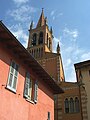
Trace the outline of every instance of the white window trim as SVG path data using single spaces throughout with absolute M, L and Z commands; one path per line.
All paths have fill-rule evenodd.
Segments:
M 15 74 L 13 75 L 13 80 L 15 75 L 16 79 L 17 78 L 16 84 L 16 88 L 14 89 L 12 86 L 12 85 L 10 87 L 9 82 L 10 78 L 10 74 L 13 74 L 11 71 L 12 63 L 13 62 L 15 63 L 15 66 L 18 65 L 18 69 L 19 69 L 19 67 L 19 65 L 15 62 L 13 61 L 11 61 L 10 67 L 9 70 L 8 80 L 7 83 L 6 88 L 15 93 L 16 93 L 18 81 L 18 78 L 19 70 L 18 71 L 17 76 Z M 14 84 L 13 83 L 14 81 L 14 79 L 13 81 L 11 84 Z M 14 74 L 15 73 L 15 68 L 14 70 Z

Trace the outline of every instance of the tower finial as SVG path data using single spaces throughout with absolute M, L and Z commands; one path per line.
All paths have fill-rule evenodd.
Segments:
M 45 17 L 45 25 L 47 25 L 48 24 L 47 17 Z
M 44 10 L 44 8 L 42 8 L 42 13 Z
M 53 30 L 51 25 L 50 31 L 52 35 L 53 34 Z
M 57 48 L 57 53 L 60 54 L 60 46 L 58 41 Z
M 30 27 L 30 31 L 33 27 L 33 21 L 32 20 Z

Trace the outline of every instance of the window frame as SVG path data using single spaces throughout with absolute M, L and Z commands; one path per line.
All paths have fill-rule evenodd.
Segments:
M 37 98 L 38 94 L 38 81 L 33 79 L 33 78 L 30 74 L 29 72 L 26 72 L 26 75 L 24 87 L 24 96 L 26 100 L 32 103 L 37 103 L 37 102 L 38 96 Z M 27 80 L 27 74 L 29 75 L 28 80 L 31 82 L 27 82 L 31 84 L 27 86 L 29 87 L 28 88 L 26 88 Z M 27 92 L 28 90 L 28 92 L 27 96 L 25 90 L 26 92 L 26 90 L 27 89 L 28 89 Z
M 12 60 L 10 64 L 9 72 L 8 77 L 6 88 L 15 93 L 16 93 L 18 81 L 19 67 L 19 66 L 16 62 Z M 14 89 L 14 81 L 15 83 L 14 79 L 15 80 L 16 77 L 16 84 Z M 11 86 L 10 83 L 10 78 L 12 74 Z M 16 67 L 17 65 L 17 69 L 16 71 Z M 17 75 L 15 75 L 16 73 L 17 71 Z M 14 67 L 13 65 L 14 62 Z M 12 72 L 12 70 L 13 70 L 13 71 Z

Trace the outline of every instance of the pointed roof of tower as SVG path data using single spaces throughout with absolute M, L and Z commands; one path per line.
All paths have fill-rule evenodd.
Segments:
M 42 9 L 41 16 L 40 16 L 37 26 L 38 27 L 45 25 L 45 20 L 43 8 Z
M 57 48 L 57 52 L 59 55 L 60 51 L 60 46 L 58 41 Z

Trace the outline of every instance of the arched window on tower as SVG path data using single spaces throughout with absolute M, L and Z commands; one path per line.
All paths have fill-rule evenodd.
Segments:
M 75 112 L 79 112 L 79 101 L 78 97 L 75 97 Z
M 64 102 L 65 102 L 65 113 L 69 113 L 69 102 L 67 98 L 66 98 Z
M 74 113 L 74 102 L 73 98 L 70 98 L 70 113 Z
M 36 44 L 37 38 L 37 34 L 35 32 L 33 35 L 32 42 L 32 46 L 35 46 Z
M 39 44 L 43 44 L 43 32 L 40 32 L 39 37 L 39 41 L 38 42 Z

